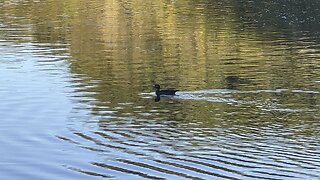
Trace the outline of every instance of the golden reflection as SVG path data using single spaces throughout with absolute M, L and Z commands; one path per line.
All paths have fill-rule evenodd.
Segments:
M 279 30 L 258 28 L 254 23 L 249 29 L 243 24 L 243 20 L 237 16 L 241 14 L 231 2 L 220 0 L 214 3 L 207 1 L 176 1 L 158 0 L 154 1 L 130 0 L 102 0 L 78 1 L 47 0 L 39 2 L 28 1 L 27 6 L 22 3 L 9 3 L 13 1 L 5 1 L 1 10 L 6 14 L 6 18 L 10 18 L 10 14 L 27 17 L 31 22 L 23 22 L 31 27 L 27 31 L 33 35 L 33 41 L 39 43 L 62 43 L 69 44 L 71 57 L 70 62 L 70 73 L 87 77 L 83 82 L 85 91 L 93 91 L 98 93 L 91 96 L 100 101 L 123 102 L 139 100 L 138 93 L 152 91 L 152 85 L 156 82 L 168 87 L 173 87 L 185 90 L 218 89 L 235 89 L 250 90 L 254 89 L 303 88 L 313 88 L 310 77 L 314 67 L 319 67 L 319 59 L 317 43 L 288 34 Z M 202 112 L 201 105 L 196 104 L 200 116 L 207 119 L 212 114 L 208 112 Z M 221 104 L 211 108 L 215 108 L 224 113 L 230 106 Z M 185 114 L 186 119 L 193 119 L 194 113 Z M 10 36 L 11 31 L 3 31 L 2 37 Z M 94 86 L 90 86 L 90 80 L 100 80 Z M 277 100 L 284 102 L 290 101 L 282 97 Z M 7 25 L 14 27 L 17 23 Z M 265 98 L 272 99 L 273 95 Z

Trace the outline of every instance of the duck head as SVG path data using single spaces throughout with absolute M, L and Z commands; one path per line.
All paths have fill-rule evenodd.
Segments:
M 160 89 L 160 85 L 159 84 L 155 84 L 154 87 L 158 92 Z

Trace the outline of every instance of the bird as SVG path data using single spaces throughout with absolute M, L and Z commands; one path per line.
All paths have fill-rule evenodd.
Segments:
M 161 90 L 160 91 L 160 86 L 159 84 L 155 84 L 154 87 L 156 91 L 155 92 L 157 96 L 164 95 L 177 95 L 175 94 L 178 90 L 171 89 Z

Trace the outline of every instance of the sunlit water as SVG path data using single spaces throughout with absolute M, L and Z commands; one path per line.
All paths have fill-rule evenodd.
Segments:
M 319 120 L 320 78 L 320 43 L 318 3 L 314 1 L 310 4 L 299 1 L 283 4 L 278 1 L 229 1 L 149 1 L 69 1 L 50 0 L 41 2 L 25 1 L 0 1 L 0 98 L 0 145 L 0 179 L 91 179 L 100 178 L 125 179 L 320 179 L 320 124 Z M 162 87 L 179 89 L 176 96 L 164 96 L 156 103 L 152 86 L 158 82 Z

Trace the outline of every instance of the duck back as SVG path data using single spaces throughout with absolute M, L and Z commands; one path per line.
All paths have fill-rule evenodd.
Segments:
M 175 95 L 175 93 L 179 90 L 160 90 L 155 93 L 158 95 Z

